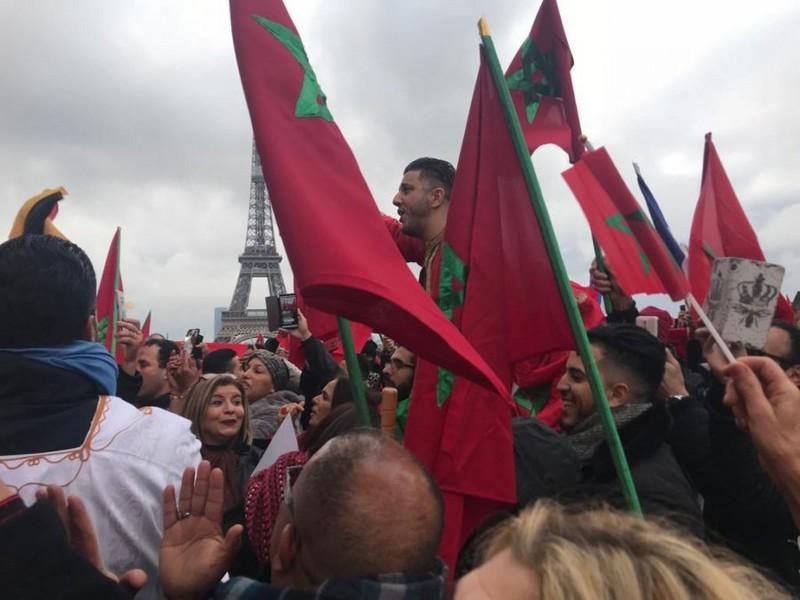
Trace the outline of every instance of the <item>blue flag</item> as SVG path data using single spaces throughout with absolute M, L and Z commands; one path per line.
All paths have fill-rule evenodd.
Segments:
M 637 164 L 633 163 L 637 176 L 638 185 L 644 197 L 655 228 L 678 265 L 682 266 L 685 260 L 685 256 L 678 243 L 673 236 L 662 212 L 655 198 L 642 177 L 640 170 Z

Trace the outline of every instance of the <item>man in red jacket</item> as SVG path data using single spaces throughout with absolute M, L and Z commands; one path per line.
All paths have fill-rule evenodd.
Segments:
M 419 280 L 435 300 L 437 295 L 431 287 L 437 283 L 440 260 L 440 247 L 444 234 L 455 170 L 449 162 L 435 158 L 423 157 L 413 161 L 406 166 L 403 177 L 393 201 L 399 216 L 399 221 L 387 216 L 385 220 L 388 229 L 407 262 L 414 262 L 423 267 Z

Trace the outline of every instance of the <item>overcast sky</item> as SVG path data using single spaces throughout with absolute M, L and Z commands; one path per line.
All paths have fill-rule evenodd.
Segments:
M 0 225 L 7 230 L 20 203 L 43 188 L 64 185 L 71 193 L 62 204 L 57 226 L 88 252 L 99 274 L 116 225 L 123 226 L 122 269 L 130 315 L 142 317 L 153 309 L 154 329 L 178 337 L 190 326 L 212 332 L 213 308 L 230 303 L 245 239 L 252 135 L 232 47 L 227 2 L 220 0 L 81 0 L 0 0 Z M 637 160 L 679 240 L 686 242 L 700 183 L 704 132 L 711 131 L 724 164 L 769 259 L 788 267 L 784 290 L 791 295 L 800 287 L 800 257 L 795 239 L 800 217 L 800 113 L 797 109 L 800 75 L 797 32 L 800 28 L 800 4 L 795 0 L 675 0 L 668 2 L 621 0 L 561 0 L 560 9 L 576 62 L 572 73 L 583 129 L 597 146 L 604 145 L 638 197 L 630 161 Z M 457 160 L 478 63 L 477 17 L 487 16 L 502 64 L 508 64 L 531 25 L 539 4 L 536 0 L 459 1 L 289 0 L 288 4 L 335 118 L 352 147 L 379 206 L 387 214 L 404 165 L 422 154 Z M 569 165 L 562 151 L 546 146 L 533 157 L 572 278 L 585 284 L 592 251 L 586 220 L 559 174 Z M 253 292 L 253 302 L 267 294 L 265 279 Z M 284 278 L 291 283 L 289 264 L 284 260 Z M 643 300 L 665 305 L 664 297 Z

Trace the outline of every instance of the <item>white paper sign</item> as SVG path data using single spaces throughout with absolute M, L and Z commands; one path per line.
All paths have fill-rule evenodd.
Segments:
M 277 430 L 271 441 L 258 463 L 251 476 L 254 476 L 261 471 L 271 466 L 284 454 L 290 452 L 299 450 L 295 431 L 291 416 L 287 415 Z

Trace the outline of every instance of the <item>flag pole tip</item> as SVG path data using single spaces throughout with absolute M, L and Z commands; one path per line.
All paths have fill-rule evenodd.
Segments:
M 487 37 L 491 35 L 489 27 L 488 22 L 485 17 L 481 16 L 478 22 L 478 27 L 481 37 Z
M 711 141 L 712 133 L 713 132 L 707 132 L 705 135 L 705 140 L 708 141 L 706 142 Z
M 633 163 L 632 162 L 633 166 L 635 172 L 637 176 L 641 176 L 641 172 L 638 163 L 634 162 Z

